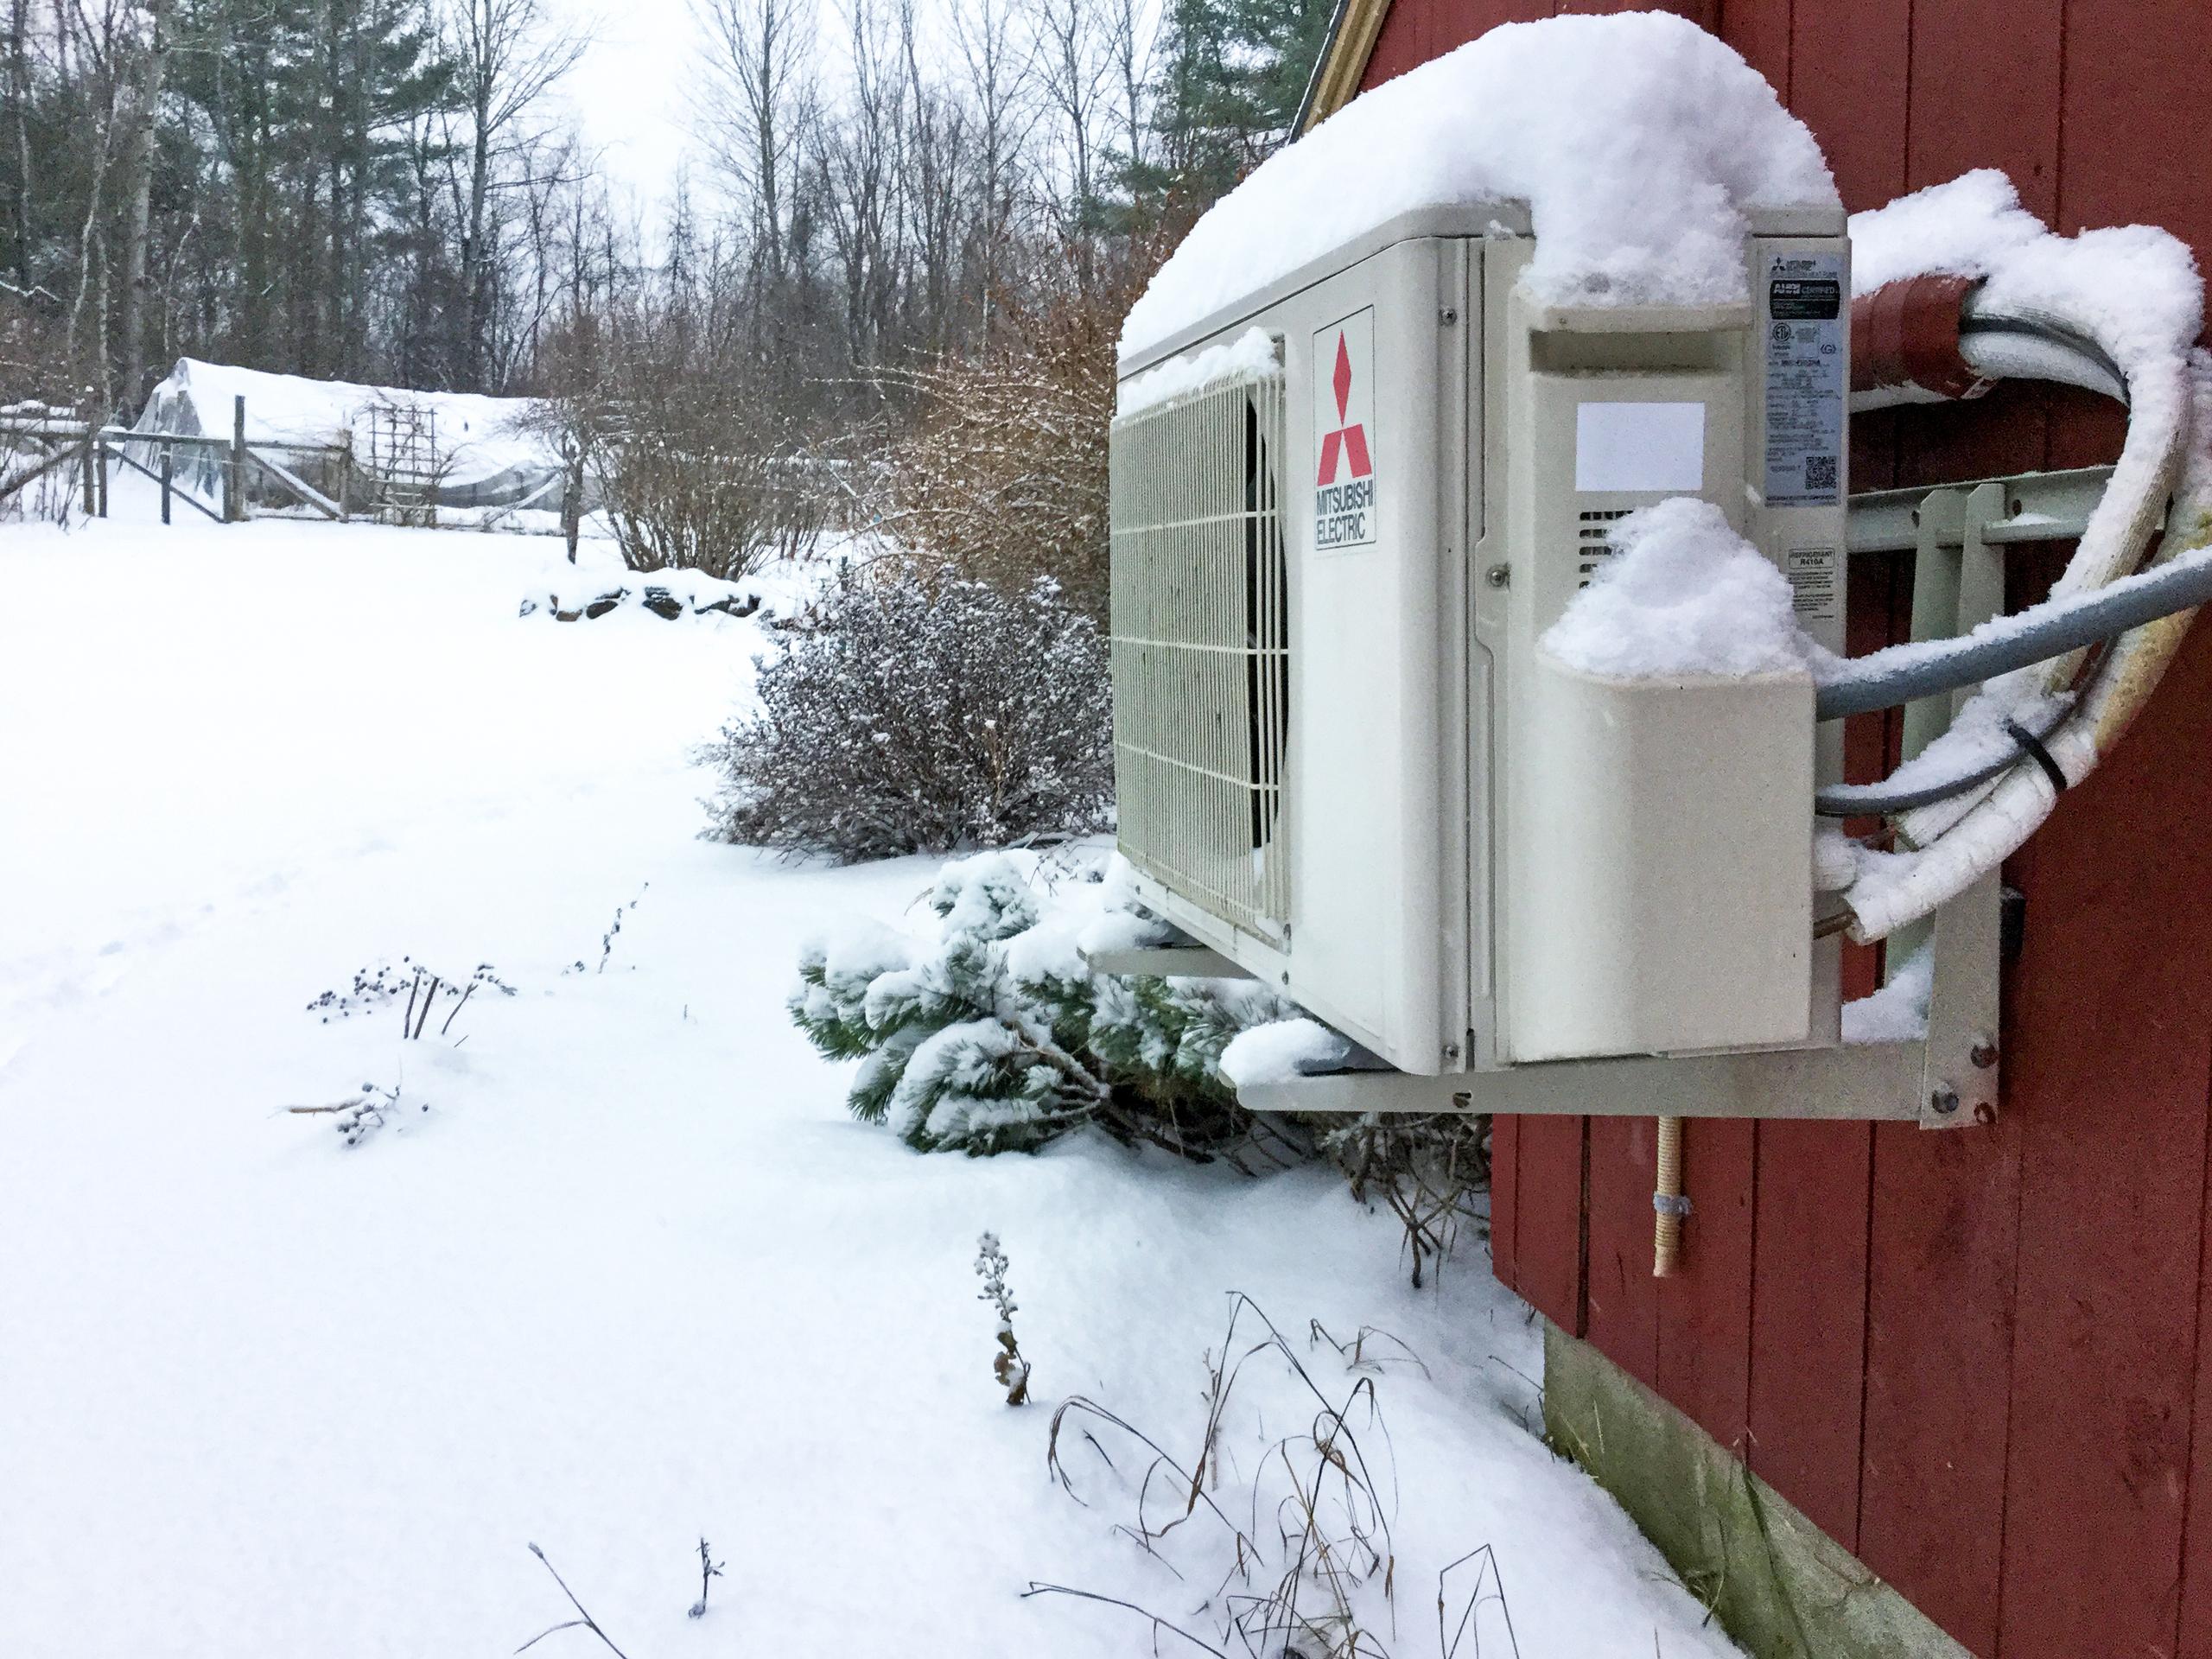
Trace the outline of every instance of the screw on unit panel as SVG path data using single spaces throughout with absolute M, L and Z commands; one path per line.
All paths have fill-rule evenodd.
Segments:
M 1446 307 L 1440 309 L 1439 315 L 1440 323 L 1446 326 L 1456 324 L 1459 315 L 1457 308 L 1452 307 Z
M 1970 1052 L 1971 1063 L 1978 1069 L 1987 1070 L 1995 1066 L 1999 1058 L 1998 1050 L 1993 1044 L 1985 1039 L 1976 1044 Z
M 1947 1084 L 1938 1088 L 1930 1094 L 1929 1103 L 1931 1109 L 1939 1116 L 1948 1116 L 1956 1112 L 1961 1103 L 1961 1096 L 1956 1090 Z
M 1495 589 L 1503 589 L 1510 584 L 1510 565 L 1500 563 L 1490 567 L 1485 573 L 1485 581 L 1490 587 Z
M 1457 1062 L 1460 1057 L 1460 1046 L 1456 1043 L 1446 1043 L 1442 1048 L 1442 1058 L 1447 1062 Z

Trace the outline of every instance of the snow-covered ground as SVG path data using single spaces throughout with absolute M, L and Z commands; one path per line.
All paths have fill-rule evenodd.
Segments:
M 1132 1598 L 1195 1630 L 1212 1630 L 1196 1522 L 1177 1579 L 1113 1530 L 1132 1503 L 1089 1452 L 1081 1506 L 1047 1478 L 1051 1406 L 1084 1393 L 1183 1451 L 1197 1438 L 1205 1351 L 1219 1341 L 1231 1289 L 1255 1296 L 1333 1393 L 1355 1380 L 1306 1327 L 1387 1329 L 1427 1364 L 1389 1363 L 1376 1382 L 1395 1457 L 1397 1655 L 1431 1655 L 1437 1569 L 1490 1544 L 1526 1658 L 1732 1653 L 1611 1502 L 1529 1433 L 1537 1346 L 1528 1313 L 1468 1255 L 1425 1292 L 1407 1285 L 1394 1228 L 1319 1169 L 1255 1180 L 1074 1143 L 1035 1158 L 924 1158 L 846 1115 L 843 1075 L 813 1055 L 782 1009 L 799 939 L 843 912 L 905 918 L 934 864 L 799 868 L 696 839 L 709 780 L 690 753 L 747 696 L 755 623 L 626 613 L 579 624 L 515 613 L 557 546 L 540 539 L 280 523 L 161 529 L 122 484 L 115 521 L 74 531 L 0 529 L 0 1652 L 37 1659 L 232 1655 L 502 1655 L 572 1613 L 527 1545 L 538 1543 L 628 1659 L 714 1655 L 1133 1655 L 1153 1651 L 1143 1622 L 1111 1606 L 1018 1593 L 1036 1579 Z M 446 1041 L 401 1042 L 396 1011 L 326 1023 L 306 1005 L 367 964 L 406 956 L 464 974 L 488 961 L 518 993 L 472 999 Z M 1038 1406 L 1009 1410 L 991 1383 L 992 1323 L 970 1267 L 984 1228 L 1004 1240 Z M 1308 1415 L 1273 1368 L 1248 1396 L 1275 1414 L 1231 1427 L 1229 1485 Z M 283 1109 L 345 1099 L 365 1084 L 401 1091 L 397 1125 L 349 1148 L 327 1119 Z M 701 1534 L 726 1565 L 705 1618 L 689 1621 Z M 531 1650 L 558 1656 L 603 1650 L 574 1629 Z M 608 921 L 633 899 L 603 973 L 596 970 Z M 1480 1652 L 1509 1652 L 1492 1603 Z

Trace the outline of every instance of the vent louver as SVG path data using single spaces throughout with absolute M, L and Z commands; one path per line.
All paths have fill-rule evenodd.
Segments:
M 1116 421 L 1111 435 L 1111 664 L 1116 707 L 1116 760 L 1121 849 L 1135 865 L 1211 912 L 1267 938 L 1280 938 L 1289 916 L 1289 869 L 1281 819 L 1290 674 L 1287 563 L 1278 499 L 1285 425 L 1285 385 L 1279 365 L 1272 372 L 1215 385 Z

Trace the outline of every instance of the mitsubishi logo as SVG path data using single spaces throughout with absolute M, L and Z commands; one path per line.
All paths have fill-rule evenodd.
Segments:
M 1338 426 L 1324 435 L 1317 477 L 1317 488 L 1336 483 L 1340 459 L 1348 466 L 1351 479 L 1364 479 L 1371 474 L 1372 466 L 1363 424 L 1348 422 L 1348 404 L 1353 385 L 1353 372 L 1344 332 L 1338 331 L 1335 361 L 1331 384 L 1335 397 Z

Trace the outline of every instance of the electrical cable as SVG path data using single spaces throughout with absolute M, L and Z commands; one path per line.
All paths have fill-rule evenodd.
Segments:
M 2073 709 L 2075 700 L 2069 698 L 2035 727 L 2007 727 L 2015 747 L 1986 763 L 1928 784 L 1898 788 L 1887 784 L 1828 785 L 1815 791 L 1815 815 L 1833 818 L 1891 815 L 1954 798 L 2000 776 L 2029 757 L 2057 729 Z

